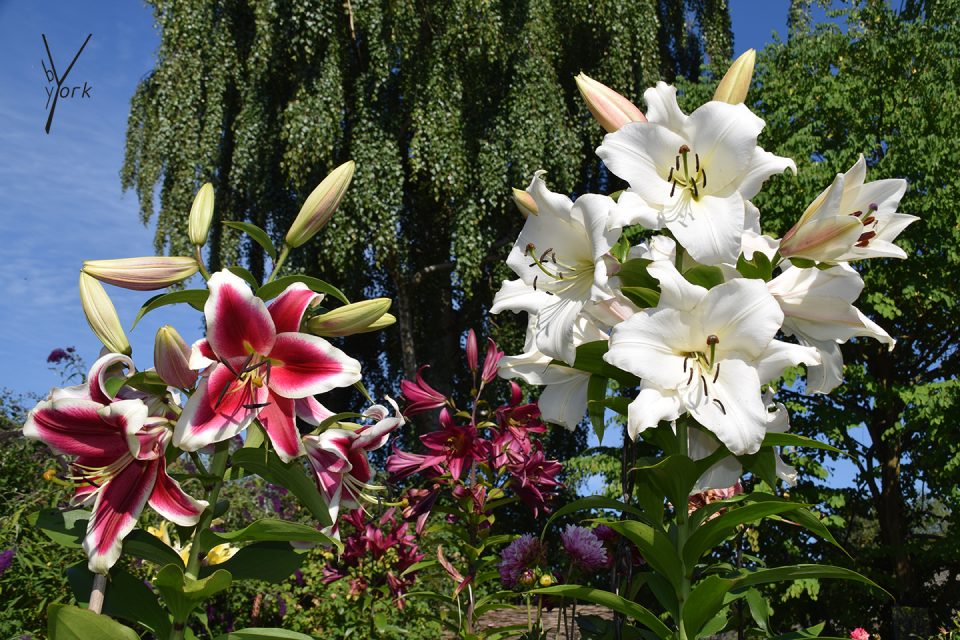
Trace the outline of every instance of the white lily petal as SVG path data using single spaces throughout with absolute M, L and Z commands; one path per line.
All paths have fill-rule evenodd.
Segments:
M 587 409 L 587 392 L 590 374 L 570 369 L 567 373 L 565 380 L 547 385 L 541 394 L 538 402 L 541 412 L 541 416 L 545 421 L 561 425 L 571 431 L 575 430 L 584 417 Z
M 750 200 L 759 192 L 764 182 L 773 175 L 781 173 L 790 168 L 795 176 L 797 173 L 796 163 L 790 158 L 777 156 L 756 146 L 745 176 L 743 178 L 739 189 L 745 200 Z
M 670 421 L 678 419 L 682 413 L 683 409 L 679 396 L 675 391 L 663 389 L 644 380 L 642 388 L 636 399 L 628 405 L 628 433 L 632 440 L 636 440 L 639 434 L 647 429 L 657 427 L 661 421 Z
M 671 262 L 663 260 L 651 263 L 647 268 L 648 272 L 659 281 L 661 292 L 659 306 L 676 309 L 682 311 L 689 311 L 699 304 L 707 294 L 708 290 L 703 287 L 689 283 Z
M 689 117 L 683 131 L 684 137 L 691 141 L 691 149 L 699 155 L 701 164 L 708 168 L 708 193 L 718 193 L 731 189 L 739 189 L 744 176 L 754 159 L 757 138 L 764 125 L 764 121 L 755 115 L 742 103 L 733 105 L 715 100 L 698 107 Z M 748 199 L 757 193 L 755 191 L 743 199 Z
M 675 87 L 659 80 L 655 87 L 649 88 L 643 93 L 647 108 L 646 116 L 648 121 L 663 125 L 678 132 L 686 125 L 688 118 L 679 108 L 676 96 L 677 91 Z
M 778 340 L 772 340 L 764 352 L 752 364 L 756 367 L 758 376 L 761 384 L 765 384 L 782 376 L 784 371 L 789 367 L 804 364 L 809 367 L 821 365 L 821 357 L 815 348 L 783 342 Z
M 659 211 L 649 206 L 643 198 L 633 190 L 623 191 L 617 201 L 617 207 L 612 211 L 608 221 L 608 228 L 613 229 L 618 229 L 628 226 L 638 224 L 645 228 L 653 230 L 661 229 L 664 223 Z
M 495 295 L 490 312 L 495 314 L 505 310 L 516 312 L 526 312 L 530 314 L 536 314 L 544 306 L 551 302 L 552 296 L 544 291 L 536 289 L 518 279 L 519 280 L 503 281 L 501 288 Z
M 767 412 L 760 395 L 760 382 L 756 369 L 739 359 L 727 359 L 722 361 L 722 375 L 718 376 L 716 382 L 708 383 L 709 394 L 703 394 L 699 384 L 692 385 L 681 397 L 693 417 L 702 425 L 714 433 L 734 455 L 752 454 L 759 450 L 766 432 Z
M 783 313 L 763 281 L 751 279 L 737 279 L 719 285 L 711 289 L 702 300 L 704 331 L 719 338 L 717 353 L 736 353 L 745 358 L 753 358 L 761 354 L 779 330 L 783 320 Z
M 683 190 L 663 209 L 666 225 L 695 261 L 707 265 L 714 265 L 722 263 L 736 263 L 740 251 L 745 219 L 744 202 L 738 191 L 729 191 L 723 195 L 702 195 L 696 200 L 688 190 Z

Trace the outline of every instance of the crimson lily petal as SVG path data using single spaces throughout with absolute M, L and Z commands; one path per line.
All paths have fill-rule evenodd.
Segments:
M 244 430 L 256 416 L 258 412 L 255 406 L 264 403 L 268 396 L 267 387 L 241 383 L 224 364 L 215 365 L 208 378 L 202 380 L 196 391 L 189 399 L 174 429 L 173 444 L 184 451 L 196 451 L 209 444 L 229 439 Z M 230 364 L 236 372 L 243 361 L 236 359 Z M 230 385 L 227 391 L 223 391 L 226 385 Z
M 149 499 L 150 506 L 162 516 L 180 526 L 192 526 L 196 524 L 204 510 L 208 506 L 208 502 L 201 500 L 196 500 L 183 491 L 179 483 L 167 474 L 165 460 L 162 455 L 158 460 L 157 476 L 153 491 Z
M 298 332 L 304 314 L 314 300 L 321 299 L 322 295 L 318 294 L 302 283 L 293 283 L 288 288 L 269 304 L 268 310 L 274 322 L 277 333 L 290 332 Z
M 278 334 L 269 356 L 273 364 L 270 375 L 269 386 L 275 393 L 288 398 L 300 398 L 325 392 L 331 389 L 349 386 L 360 380 L 360 363 L 329 343 L 322 338 L 308 334 L 287 332 Z
M 259 411 L 258 418 L 281 459 L 285 462 L 295 459 L 304 453 L 300 435 L 297 429 L 295 419 L 295 401 L 278 395 L 274 393 L 270 393 L 267 400 L 268 404 Z
M 160 459 L 147 462 L 132 462 L 102 486 L 98 494 L 84 540 L 83 547 L 88 557 L 88 568 L 95 573 L 106 574 L 119 558 L 123 539 L 135 526 L 138 518 L 153 491 L 157 475 L 157 468 Z
M 222 358 L 245 357 L 252 352 L 263 354 L 270 353 L 276 334 L 276 329 L 272 318 L 265 304 L 261 299 L 254 296 L 246 282 L 229 271 L 220 271 L 212 275 L 208 282 L 210 294 L 205 304 L 204 309 L 208 333 L 207 338 L 211 349 Z
M 41 402 L 30 413 L 23 429 L 24 437 L 41 440 L 59 453 L 97 459 L 114 460 L 131 451 L 131 443 L 128 437 L 129 429 L 138 430 L 147 416 L 147 407 L 138 401 L 124 401 L 115 403 L 114 408 L 120 405 L 117 411 L 104 411 L 104 405 L 90 400 L 71 398 L 63 398 L 58 400 Z
M 123 354 L 115 353 L 108 353 L 99 358 L 91 367 L 87 379 L 89 399 L 105 405 L 112 403 L 113 397 L 107 392 L 106 382 L 109 377 L 110 370 L 116 365 L 123 365 L 127 367 L 130 373 L 134 373 L 135 369 L 132 359 Z

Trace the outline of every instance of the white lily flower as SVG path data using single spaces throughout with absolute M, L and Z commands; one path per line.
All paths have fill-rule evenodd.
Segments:
M 837 175 L 833 183 L 812 202 L 798 221 L 783 237 L 780 247 L 780 255 L 821 261 L 838 262 L 877 257 L 907 258 L 905 252 L 893 243 L 897 236 L 919 217 L 895 212 L 906 189 L 906 181 L 901 179 L 886 179 L 865 183 L 866 164 L 862 154 L 848 173 Z
M 688 411 L 697 422 L 713 432 L 736 455 L 755 453 L 759 448 L 767 428 L 768 416 L 761 395 L 761 385 L 780 376 L 787 367 L 799 364 L 819 364 L 819 357 L 814 349 L 785 343 L 773 339 L 783 322 L 783 312 L 762 281 L 739 279 L 724 283 L 709 290 L 689 283 L 668 262 L 655 262 L 647 268 L 661 283 L 661 297 L 659 307 L 641 311 L 613 329 L 606 361 L 640 377 L 643 381 L 629 424 L 631 435 Z
M 747 220 L 747 201 L 757 194 L 765 179 L 788 168 L 797 171 L 792 160 L 773 155 L 757 146 L 757 138 L 765 123 L 744 105 L 712 101 L 700 107 L 688 116 L 681 112 L 676 101 L 676 89 L 661 82 L 644 93 L 648 108 L 648 123 L 631 123 L 606 136 L 597 152 L 611 172 L 629 182 L 630 190 L 621 195 L 618 214 L 611 220 L 611 228 L 638 223 L 652 229 L 667 227 L 697 262 L 709 265 L 737 262 L 744 228 L 755 228 L 755 207 Z
M 507 263 L 519 277 L 523 287 L 516 281 L 506 283 L 494 300 L 493 313 L 505 309 L 537 312 L 536 347 L 544 354 L 572 364 L 575 357 L 575 347 L 572 336 L 574 326 L 586 306 L 613 298 L 614 294 L 608 285 L 607 264 L 603 259 L 620 236 L 619 230 L 607 230 L 607 220 L 616 203 L 608 197 L 591 194 L 582 196 L 574 203 L 566 196 L 549 191 L 538 172 L 528 189 L 536 202 L 538 213 L 527 217 L 524 226 L 507 259 Z
M 561 425 L 572 432 L 584 418 L 587 408 L 587 391 L 590 377 L 589 373 L 554 363 L 554 359 L 540 352 L 536 347 L 535 340 L 536 317 L 530 316 L 523 354 L 503 357 L 499 364 L 499 376 L 506 379 L 519 378 L 530 384 L 545 386 L 539 398 L 541 417 L 548 422 Z M 580 318 L 573 331 L 574 348 L 586 342 L 608 339 L 588 318 Z
M 859 297 L 864 285 L 862 277 L 845 262 L 825 270 L 790 267 L 768 283 L 768 289 L 776 299 L 784 313 L 783 333 L 797 337 L 802 343 L 817 348 L 823 364 L 808 368 L 807 391 L 813 393 L 829 393 L 843 381 L 843 360 L 838 344 L 857 336 L 871 337 L 888 345 L 892 350 L 896 342 L 887 332 L 851 304 Z

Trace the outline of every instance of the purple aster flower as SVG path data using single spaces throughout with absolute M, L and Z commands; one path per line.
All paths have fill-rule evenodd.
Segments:
M 607 565 L 607 553 L 600 539 L 590 529 L 574 525 L 568 525 L 561 534 L 562 545 L 570 558 L 572 565 L 586 571 L 593 571 Z
M 13 561 L 15 554 L 15 550 L 11 548 L 4 551 L 0 553 L 0 576 L 2 576 L 5 572 L 11 565 Z
M 498 565 L 501 581 L 504 587 L 511 589 L 517 586 L 523 573 L 539 564 L 544 560 L 545 552 L 538 538 L 531 534 L 524 534 L 506 547 L 501 554 L 501 560 Z

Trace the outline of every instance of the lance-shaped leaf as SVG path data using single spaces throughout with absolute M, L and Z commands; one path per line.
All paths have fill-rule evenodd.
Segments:
M 138 634 L 132 629 L 108 617 L 83 608 L 60 604 L 52 604 L 47 608 L 48 628 L 48 636 L 50 640 L 89 640 L 94 637 L 100 640 L 139 640 Z
M 557 585 L 533 590 L 529 593 L 573 598 L 584 601 L 604 606 L 639 622 L 655 633 L 657 637 L 665 640 L 674 637 L 674 633 L 652 612 L 639 604 L 630 601 L 618 595 L 602 590 L 576 585 Z

